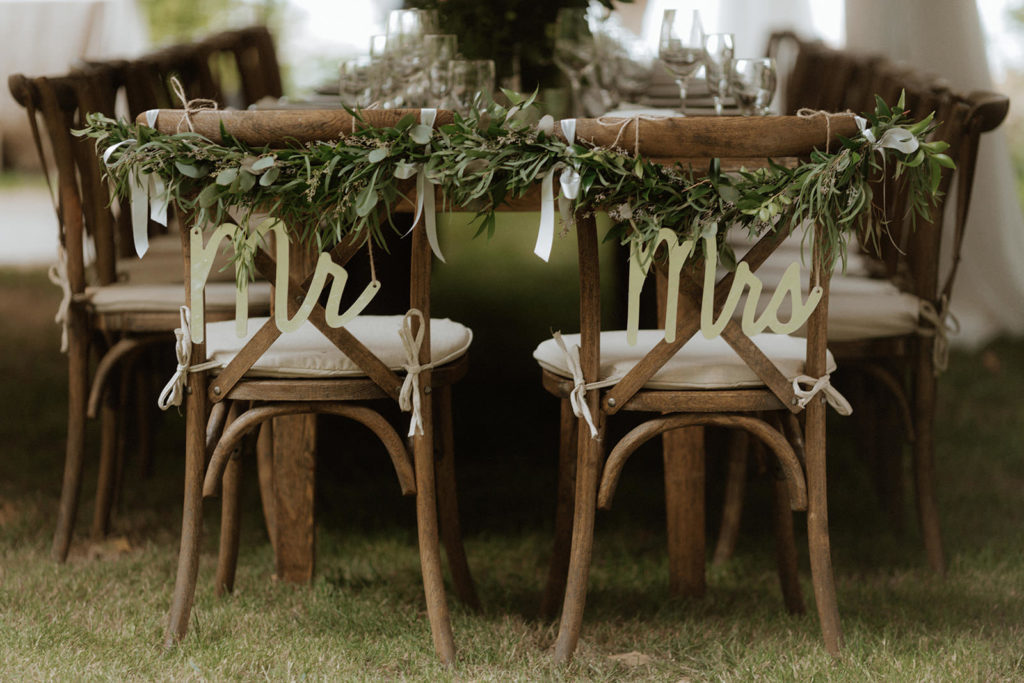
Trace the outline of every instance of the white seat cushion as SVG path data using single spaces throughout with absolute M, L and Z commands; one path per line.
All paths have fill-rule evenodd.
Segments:
M 763 382 L 756 375 L 721 337 L 707 339 L 699 332 L 643 386 L 652 389 L 726 389 L 763 386 Z M 598 381 L 610 385 L 622 378 L 665 336 L 663 330 L 641 330 L 638 334 L 638 344 L 630 347 L 626 341 L 626 331 L 603 331 L 600 336 L 601 356 Z M 752 337 L 753 341 L 775 364 L 783 375 L 790 380 L 804 373 L 807 341 L 786 335 L 763 334 Z M 564 377 L 572 378 L 565 355 L 552 338 L 540 343 L 533 353 L 534 357 L 543 368 Z M 580 344 L 580 334 L 562 335 L 567 348 Z M 827 362 L 828 373 L 836 370 L 833 356 L 828 353 Z
M 332 343 L 309 321 L 297 330 L 280 336 L 253 366 L 247 375 L 265 377 L 337 377 L 366 375 L 361 369 Z M 366 316 L 357 316 L 344 327 L 392 370 L 402 370 L 408 361 L 399 333 L 404 316 Z M 240 338 L 235 334 L 235 321 L 211 323 L 206 326 L 207 359 L 226 365 L 269 318 L 263 317 L 249 319 L 246 337 Z M 466 353 L 472 340 L 472 333 L 469 328 L 448 319 L 432 319 L 430 324 L 431 340 L 431 356 L 435 365 L 451 362 Z
M 184 284 L 137 284 L 130 282 L 122 282 L 111 285 L 87 288 L 86 293 L 94 310 L 101 313 L 152 312 L 176 312 L 185 302 Z M 220 312 L 235 309 L 236 288 L 233 281 L 209 283 L 206 287 L 206 310 Z M 248 287 L 248 299 L 250 310 L 268 311 L 271 298 L 271 288 L 268 282 L 253 282 Z

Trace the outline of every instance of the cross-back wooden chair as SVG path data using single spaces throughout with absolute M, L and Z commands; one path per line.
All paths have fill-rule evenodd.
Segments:
M 951 241 L 952 264 L 959 263 L 981 134 L 998 127 L 1007 114 L 1008 98 L 988 91 L 962 94 L 951 91 L 943 79 L 876 57 L 831 50 L 857 65 L 854 78 L 836 109 L 872 110 L 874 94 L 895 103 L 903 92 L 911 118 L 920 119 L 933 112 L 940 125 L 931 139 L 946 141 L 957 169 L 943 171 L 940 199 L 927 220 L 911 221 L 905 185 L 890 177 L 875 186 L 875 202 L 885 207 L 890 237 L 872 245 L 862 239 L 862 256 L 870 260 L 868 270 L 837 273 L 833 280 L 830 311 L 829 346 L 844 370 L 838 381 L 857 399 L 859 434 L 882 501 L 894 528 L 902 529 L 904 512 L 904 444 L 910 444 L 910 464 L 915 490 L 915 504 L 929 566 L 941 574 L 945 569 L 934 475 L 934 416 L 938 376 L 944 368 L 950 328 L 949 305 L 956 274 L 955 264 L 940 281 L 943 235 Z M 730 474 L 716 559 L 723 560 L 730 555 L 738 533 L 745 455 L 737 451 L 730 460 Z M 812 42 L 809 60 L 824 48 Z M 804 92 L 814 92 L 810 74 Z M 828 74 L 809 69 L 820 80 Z M 770 287 L 761 296 L 771 296 Z M 801 54 L 808 44 L 800 43 Z
M 745 430 L 765 444 L 778 460 L 786 481 L 779 498 L 784 506 L 806 511 L 814 591 L 826 646 L 831 653 L 838 653 L 841 639 L 828 539 L 825 461 L 825 395 L 805 395 L 794 382 L 798 376 L 827 379 L 834 366 L 826 348 L 829 273 L 815 257 L 811 277 L 824 293 L 809 321 L 807 341 L 770 333 L 749 338 L 735 321 L 727 323 L 719 338 L 708 340 L 693 337 L 701 327 L 702 259 L 690 259 L 680 274 L 675 340 L 665 342 L 663 330 L 639 331 L 639 345 L 630 348 L 624 331 L 601 331 L 597 238 L 592 217 L 577 217 L 580 282 L 580 334 L 543 342 L 534 353 L 541 366 L 544 388 L 562 399 L 559 486 L 562 501 L 574 500 L 571 513 L 561 513 L 556 521 L 556 545 L 549 586 L 566 586 L 555 656 L 560 661 L 571 657 L 579 638 L 586 594 L 596 509 L 609 507 L 620 474 L 627 459 L 645 441 L 677 429 L 713 425 Z M 737 117 L 717 119 L 686 118 L 643 123 L 638 153 L 657 159 L 689 158 L 733 160 L 807 156 L 814 147 L 824 148 L 829 130 L 824 120 L 792 117 Z M 622 410 L 657 413 L 611 446 L 606 459 L 606 421 Z M 578 120 L 576 138 L 612 145 L 616 130 L 597 121 Z M 788 608 L 800 608 L 795 563 L 779 567 Z M 768 235 L 743 258 L 754 272 L 784 237 Z M 731 273 L 717 282 L 713 296 L 716 320 L 735 277 Z M 831 123 L 830 133 L 850 135 L 856 131 L 852 117 L 836 117 Z M 782 519 L 780 544 L 792 543 L 792 531 Z M 802 434 L 793 418 L 802 412 L 806 419 Z M 702 374 L 710 369 L 725 374 L 713 377 Z M 571 550 L 564 545 L 571 524 Z M 623 134 L 632 137 L 632 121 Z
M 215 79 L 219 82 L 225 105 L 235 105 L 245 108 L 267 97 L 280 98 L 283 93 L 280 69 L 272 36 L 266 26 L 256 25 L 214 34 L 200 40 L 197 45 L 211 63 Z M 228 92 L 226 80 L 237 88 L 237 92 Z M 227 73 L 220 72 L 217 68 L 218 64 L 226 69 Z
M 187 329 L 179 330 L 179 346 L 189 347 L 193 371 L 212 361 L 214 367 L 186 374 L 186 472 L 181 548 L 166 644 L 170 645 L 185 635 L 196 588 L 202 498 L 223 489 L 222 543 L 217 575 L 217 590 L 232 589 L 238 540 L 237 488 L 239 460 L 233 452 L 242 438 L 266 420 L 287 414 L 332 414 L 362 423 L 375 433 L 389 453 L 404 495 L 415 495 L 420 558 L 428 614 L 436 651 L 443 662 L 452 663 L 455 652 L 442 576 L 439 537 L 444 544 L 456 592 L 470 607 L 479 605 L 460 536 L 454 485 L 451 386 L 465 374 L 471 332 L 459 323 L 430 317 L 431 250 L 422 227 L 412 232 L 409 308 L 405 316 L 359 315 L 337 328 L 327 321 L 330 312 L 322 302 L 309 299 L 313 273 L 304 278 L 294 271 L 286 281 L 278 264 L 268 251 L 257 250 L 255 264 L 257 272 L 286 288 L 287 319 L 291 319 L 308 298 L 309 317 L 298 331 L 283 334 L 274 317 L 250 319 L 245 340 L 235 336 L 235 323 L 195 321 L 191 338 Z M 254 146 L 280 146 L 327 139 L 353 127 L 352 116 L 340 111 L 304 111 L 200 112 L 192 115 L 196 132 L 219 141 L 221 125 L 236 138 Z M 413 413 L 409 450 L 393 427 L 371 406 L 391 399 Z M 365 235 L 356 235 L 329 251 L 335 267 L 342 267 L 364 244 Z M 188 239 L 183 240 L 187 291 L 192 293 L 190 305 L 194 313 L 201 290 L 194 278 Z M 363 111 L 368 125 L 395 125 L 407 110 Z M 160 131 L 173 132 L 183 119 L 180 111 L 161 111 L 155 124 Z M 452 120 L 450 111 L 437 113 L 437 126 Z M 190 233 L 201 239 L 201 228 L 193 226 Z M 278 244 L 287 236 L 274 228 Z
M 121 371 L 149 345 L 164 342 L 179 323 L 178 309 L 184 301 L 180 284 L 138 284 L 120 280 L 117 270 L 116 218 L 112 215 L 108 189 L 91 142 L 75 137 L 71 131 L 85 126 L 85 114 L 97 106 L 111 75 L 106 70 L 89 68 L 65 76 L 29 78 L 19 74 L 10 76 L 9 87 L 16 100 L 25 108 L 47 177 L 55 170 L 56 210 L 59 226 L 59 261 L 51 276 L 65 291 L 57 321 L 62 323 L 69 376 L 68 432 L 62 492 L 52 550 L 55 560 L 65 561 L 70 546 L 78 502 L 84 458 L 86 418 L 102 418 L 99 476 L 91 535 L 95 539 L 105 536 L 125 448 L 119 426 L 134 416 L 140 425 L 147 423 L 126 404 L 131 373 Z M 234 284 L 217 283 L 208 290 L 208 308 L 211 319 L 224 319 L 235 313 Z M 257 285 L 251 299 L 254 313 L 269 308 L 269 286 Z M 52 155 L 43 151 L 40 120 L 51 145 Z M 89 242 L 95 253 L 95 262 L 88 263 L 86 255 Z M 90 373 L 90 352 L 97 352 L 96 368 Z

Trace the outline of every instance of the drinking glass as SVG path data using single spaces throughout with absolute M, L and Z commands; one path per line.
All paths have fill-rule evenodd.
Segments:
M 578 117 L 582 112 L 582 73 L 595 61 L 596 53 L 595 40 L 590 28 L 586 9 L 572 8 L 561 8 L 558 12 L 555 25 L 554 62 L 569 78 L 572 94 L 572 115 Z
M 493 60 L 476 60 L 454 59 L 448 62 L 448 98 L 445 106 L 449 106 L 464 116 L 471 111 L 478 94 L 484 94 L 489 96 L 493 93 L 495 77 L 495 66 Z
M 704 34 L 699 11 L 695 9 L 691 12 L 672 10 L 664 10 L 659 41 L 659 57 L 671 73 L 675 76 L 681 97 L 680 113 L 685 116 L 688 83 L 703 61 L 704 52 L 703 39 Z
M 342 61 L 339 67 L 339 94 L 344 105 L 355 108 L 364 108 L 369 106 L 372 101 L 372 90 L 371 85 L 374 67 L 373 60 L 368 56 L 361 56 Z
M 396 83 L 393 104 L 399 107 L 408 106 L 419 107 L 426 100 L 427 78 L 425 72 L 425 35 L 438 33 L 436 11 L 409 9 L 391 10 L 388 16 L 386 48 L 389 64 L 395 76 Z
M 391 69 L 389 65 L 389 55 L 387 51 L 387 36 L 383 34 L 371 35 L 370 41 L 369 54 L 372 65 L 370 77 L 370 102 L 379 102 L 382 107 L 387 108 L 394 88 Z
M 743 114 L 748 115 L 767 115 L 776 87 L 776 67 L 774 59 L 768 58 L 735 59 L 732 73 L 731 86 L 732 92 Z
M 633 40 L 625 45 L 619 55 L 615 78 L 616 86 L 624 101 L 632 103 L 639 103 L 647 91 L 653 77 L 655 57 L 651 49 L 641 40 Z
M 704 36 L 704 53 L 706 80 L 708 89 L 713 96 L 716 115 L 721 115 L 723 108 L 722 99 L 730 94 L 730 80 L 732 73 L 732 65 L 734 54 L 734 33 L 711 33 Z
M 457 36 L 453 34 L 434 34 L 425 36 L 424 49 L 425 53 L 426 71 L 428 78 L 427 92 L 428 98 L 428 106 L 440 107 L 447 95 L 449 81 L 448 76 L 448 70 L 449 62 L 457 56 Z

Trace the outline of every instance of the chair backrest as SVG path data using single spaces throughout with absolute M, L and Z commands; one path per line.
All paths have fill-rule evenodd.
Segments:
M 26 110 L 34 137 L 41 143 L 40 118 L 50 143 L 51 155 L 46 154 L 41 144 L 37 144 L 40 160 L 49 179 L 51 171 L 56 171 L 57 210 L 60 240 L 66 256 L 69 282 L 74 293 L 83 292 L 86 282 L 86 237 L 91 237 L 95 255 L 95 278 L 99 285 L 116 281 L 116 223 L 109 204 L 107 188 L 91 141 L 73 135 L 72 130 L 85 126 L 84 113 L 104 109 L 101 100 L 108 96 L 112 75 L 107 70 L 90 68 L 64 76 L 29 78 L 19 74 L 12 75 L 9 80 L 10 89 L 15 98 Z
M 948 154 L 958 166 L 954 172 L 943 168 L 940 187 L 941 194 L 928 219 L 912 220 L 907 203 L 907 188 L 895 178 L 888 178 L 875 188 L 876 201 L 884 203 L 892 239 L 871 247 L 866 254 L 877 258 L 883 271 L 903 289 L 937 305 L 950 296 L 959 260 L 981 134 L 997 127 L 1005 118 L 1009 103 L 1005 96 L 990 92 L 954 93 L 941 77 L 891 62 L 880 55 L 866 55 L 828 47 L 818 42 L 804 41 L 790 31 L 772 34 L 768 50 L 779 50 L 784 45 L 798 53 L 788 80 L 786 107 L 790 113 L 804 108 L 859 112 L 873 110 L 876 93 L 887 102 L 895 102 L 905 91 L 907 108 L 912 118 L 919 119 L 933 112 L 939 125 L 931 138 L 949 143 Z M 952 241 L 953 267 L 943 281 L 939 283 L 939 256 L 944 231 Z
M 220 142 L 222 129 L 234 138 L 256 147 L 278 147 L 336 138 L 339 131 L 350 130 L 363 125 L 378 127 L 392 126 L 409 114 L 409 110 L 369 110 L 361 113 L 364 123 L 359 123 L 344 110 L 343 111 L 202 111 L 190 114 L 194 131 L 216 142 Z M 403 383 L 399 376 L 343 327 L 330 327 L 325 319 L 324 307 L 317 302 L 308 319 L 349 358 L 387 395 L 397 399 Z M 409 307 L 423 314 L 413 324 L 412 335 L 422 337 L 419 362 L 430 362 L 430 296 L 431 248 L 422 228 L 416 228 L 411 237 Z M 230 364 L 219 373 L 209 389 L 209 399 L 215 403 L 226 397 L 232 388 L 282 333 L 272 317 Z M 366 244 L 368 235 L 364 233 L 344 239 L 330 251 L 332 261 L 342 267 Z M 291 272 L 287 316 L 294 316 L 313 278 L 312 271 L 308 275 Z M 255 266 L 258 274 L 272 283 L 278 282 L 278 265 L 270 253 L 261 249 L 256 249 Z M 158 113 L 155 127 L 163 133 L 177 132 L 185 117 L 181 109 Z M 196 296 L 192 283 L 191 252 L 186 240 L 184 254 L 186 278 L 185 289 L 188 296 Z M 453 121 L 452 111 L 437 111 L 434 126 L 441 126 Z M 295 235 L 303 226 L 284 226 Z M 293 244 L 292 253 L 300 247 Z
M 750 165 L 751 160 L 785 157 L 807 158 L 813 149 L 837 144 L 836 135 L 852 136 L 858 130 L 852 116 L 836 116 L 831 119 L 791 117 L 738 117 L 667 119 L 659 121 L 633 120 L 623 124 L 623 132 L 603 121 L 577 120 L 576 135 L 597 145 L 612 145 L 619 138 L 634 139 L 634 126 L 641 126 L 637 151 L 648 158 L 693 160 L 695 167 L 706 168 L 710 158 L 719 158 L 723 166 Z M 662 340 L 623 378 L 605 394 L 601 410 L 614 414 L 700 329 L 704 263 L 702 259 L 690 258 L 679 278 L 679 298 L 674 341 Z M 581 284 L 581 348 L 593 364 L 599 356 L 600 312 L 596 238 L 587 235 L 592 231 L 581 228 L 579 232 Z M 798 412 L 792 385 L 750 339 L 735 320 L 727 323 L 721 334 L 726 341 L 787 408 Z M 807 372 L 817 377 L 825 374 L 828 271 L 816 256 L 813 260 L 811 282 L 821 286 L 826 294 L 808 322 Z M 754 272 L 782 241 L 783 236 L 768 233 L 743 258 Z M 731 272 L 717 283 L 713 295 L 714 315 L 717 320 L 736 275 Z M 593 373 L 586 369 L 588 359 L 583 357 L 584 371 L 592 382 Z

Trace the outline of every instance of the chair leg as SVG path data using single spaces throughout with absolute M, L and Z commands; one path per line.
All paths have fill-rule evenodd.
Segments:
M 273 471 L 273 420 L 267 420 L 260 425 L 256 447 L 258 476 L 261 505 L 266 528 L 275 557 L 277 556 L 276 507 L 276 502 L 273 485 L 274 478 Z
M 748 433 L 744 430 L 732 430 L 730 434 L 729 452 L 722 515 L 718 538 L 712 561 L 712 566 L 719 566 L 730 560 L 734 552 L 739 532 L 746 485 L 748 452 L 751 444 Z
M 774 477 L 773 482 L 773 526 L 776 548 L 776 557 L 781 590 L 785 607 L 790 614 L 804 614 L 806 609 L 799 581 L 798 563 L 793 521 L 793 514 L 791 510 L 787 484 L 784 478 Z
M 440 532 L 457 596 L 466 605 L 474 611 L 481 611 L 481 604 L 470 571 L 464 547 L 459 519 L 454 457 L 454 436 L 450 385 L 435 388 L 435 431 L 439 444 L 435 471 L 439 509 Z
M 100 413 L 101 429 L 101 437 L 100 458 L 93 518 L 90 537 L 93 542 L 101 541 L 106 537 L 109 527 L 110 514 L 115 485 L 117 452 L 121 418 L 119 414 L 120 394 L 121 381 L 111 381 L 107 388 Z M 123 372 L 122 368 L 113 372 Z
M 705 509 L 704 493 L 705 465 L 704 427 L 686 427 L 663 434 L 663 455 L 665 474 L 667 531 L 669 558 L 669 586 L 671 594 L 693 597 L 703 596 L 706 590 Z
M 232 592 L 236 573 L 240 531 L 239 499 L 241 475 L 241 456 L 243 447 L 241 443 L 231 455 L 227 463 L 222 477 L 221 492 L 222 501 L 221 528 L 215 588 L 215 594 L 219 596 Z M 230 425 L 238 415 L 238 401 L 232 401 L 226 424 Z M 247 442 L 247 437 L 242 443 Z
M 843 639 L 840 625 L 828 530 L 825 415 L 826 406 L 824 398 L 816 398 L 806 407 L 806 421 L 805 452 L 808 499 L 807 521 L 810 561 L 815 599 L 824 641 L 828 652 L 834 656 L 838 656 Z
M 199 546 L 202 517 L 202 490 L 206 452 L 205 429 L 207 420 L 206 379 L 204 372 L 190 375 L 188 384 L 190 391 L 186 398 L 186 447 L 182 528 L 177 571 L 167 630 L 165 634 L 165 647 L 171 647 L 186 635 L 196 588 L 199 559 Z
M 430 394 L 424 394 L 421 406 L 424 434 L 413 437 L 413 452 L 417 487 L 416 502 L 419 549 L 427 609 L 435 649 L 442 663 L 449 666 L 455 662 L 455 651 L 448 607 L 446 601 L 441 564 L 438 528 L 433 443 L 433 426 Z
M 561 399 L 561 406 L 557 491 L 554 541 L 548 576 L 540 608 L 540 616 L 545 619 L 551 619 L 555 617 L 560 602 L 564 596 L 572 537 L 573 521 L 573 505 L 575 489 L 578 427 L 569 399 Z
M 84 312 L 73 306 L 69 312 L 68 389 L 68 419 L 66 451 L 62 487 L 57 520 L 51 552 L 52 559 L 62 563 L 67 557 L 76 515 L 84 457 L 86 411 L 88 398 L 88 365 L 89 343 L 86 331 L 87 326 Z
M 919 345 L 915 376 L 915 440 L 913 446 L 913 464 L 917 509 L 928 561 L 932 569 L 941 575 L 945 573 L 945 563 L 935 491 L 934 454 L 934 421 L 937 386 L 931 359 L 934 340 L 921 337 Z
M 555 648 L 554 658 L 556 663 L 565 663 L 572 657 L 579 640 L 586 597 L 593 544 L 593 536 L 596 513 L 597 490 L 602 464 L 602 433 L 596 439 L 591 437 L 589 430 L 583 420 L 578 420 L 578 453 L 571 547 L 562 612 Z M 603 432 L 603 424 L 598 428 Z

